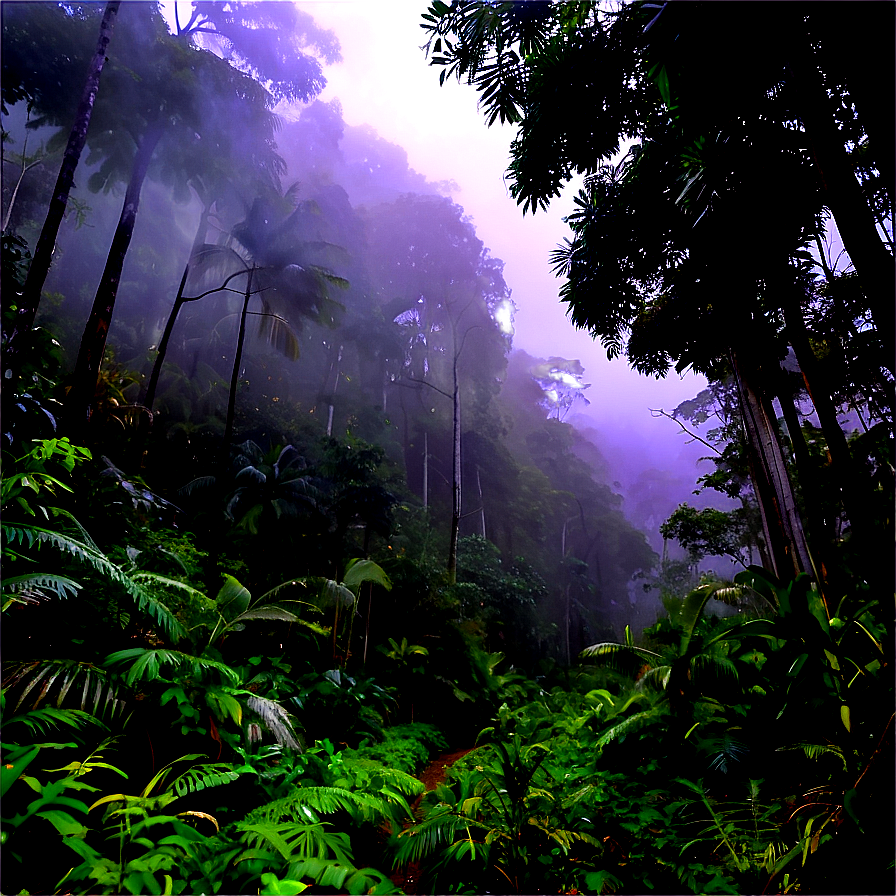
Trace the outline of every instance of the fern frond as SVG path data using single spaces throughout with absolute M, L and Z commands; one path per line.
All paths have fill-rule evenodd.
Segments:
M 834 745 L 828 745 L 804 743 L 799 743 L 791 745 L 777 748 L 777 751 L 789 751 L 802 750 L 808 759 L 816 760 L 825 755 L 834 755 L 842 762 L 844 770 L 847 770 L 847 762 L 842 750 L 838 747 Z
M 289 795 L 259 807 L 246 817 L 250 820 L 260 820 L 278 822 L 286 820 L 308 822 L 317 822 L 320 814 L 326 815 L 339 811 L 346 811 L 354 817 L 366 820 L 381 821 L 389 817 L 389 800 L 376 794 L 349 790 L 342 787 L 328 786 L 298 787 Z
M 229 763 L 212 763 L 192 767 L 176 778 L 168 788 L 168 792 L 173 792 L 180 797 L 214 787 L 221 786 L 235 781 L 240 775 Z
M 236 825 L 237 830 L 241 832 L 244 841 L 258 849 L 272 847 L 287 861 L 292 859 L 305 860 L 315 858 L 323 860 L 334 859 L 341 864 L 353 865 L 353 859 L 349 837 L 346 833 L 331 831 L 326 823 L 302 821 L 301 820 L 280 822 L 244 820 Z
M 28 524 L 17 523 L 13 531 L 14 539 L 24 544 L 41 546 L 47 544 L 64 554 L 70 555 L 79 562 L 90 567 L 121 588 L 134 600 L 141 611 L 147 613 L 167 636 L 175 640 L 184 634 L 183 626 L 161 601 L 147 590 L 141 582 L 129 576 L 103 554 L 80 525 L 71 515 L 60 511 L 58 515 L 64 515 L 79 528 L 83 541 L 60 532 Z M 145 581 L 153 581 L 153 574 L 139 573 Z

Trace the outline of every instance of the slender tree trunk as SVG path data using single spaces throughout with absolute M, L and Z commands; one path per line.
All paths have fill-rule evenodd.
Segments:
M 423 467 L 423 493 L 422 497 L 424 509 L 428 508 L 429 467 L 428 437 L 428 433 L 424 430 L 424 444 Z
M 168 344 L 179 313 L 186 301 L 183 296 L 190 269 L 189 260 L 185 267 L 172 310 L 169 315 L 157 352 L 150 380 L 143 403 L 151 413 L 162 365 L 166 356 Z M 198 249 L 205 244 L 209 224 L 208 220 L 212 202 L 208 202 L 204 206 L 190 252 L 190 261 L 194 257 Z
M 831 389 L 824 371 L 813 350 L 798 299 L 793 293 L 795 287 L 791 283 L 789 294 L 784 296 L 783 307 L 787 331 L 808 392 L 816 411 L 831 459 L 831 467 L 840 490 L 843 507 L 850 522 L 856 545 L 865 558 L 869 580 L 876 577 L 878 587 L 890 588 L 892 584 L 880 580 L 875 570 L 880 570 L 879 557 L 886 552 L 886 533 L 873 525 L 868 518 L 868 508 L 872 502 L 873 484 L 857 468 L 845 435 L 838 420 L 837 409 L 831 397 Z
M 21 301 L 9 340 L 6 354 L 8 366 L 16 367 L 15 354 L 19 350 L 21 337 L 32 329 L 46 278 L 48 273 L 59 229 L 65 213 L 77 166 L 85 144 L 93 108 L 99 87 L 100 76 L 106 60 L 106 55 L 121 0 L 111 0 L 106 5 L 95 52 L 90 64 L 86 80 L 47 213 L 26 278 Z
M 330 397 L 328 404 L 328 419 L 326 432 L 328 437 L 332 437 L 332 429 L 335 406 L 335 396 L 338 385 L 340 366 L 343 354 L 343 345 L 339 345 L 338 351 L 335 360 L 331 373 L 333 377 L 333 390 L 329 393 Z
M 453 451 L 452 512 L 447 569 L 449 584 L 456 583 L 458 538 L 462 504 L 461 465 L 461 434 L 460 401 L 458 374 L 458 353 L 455 348 L 453 360 Z
M 790 579 L 802 571 L 812 575 L 813 569 L 801 521 L 778 438 L 775 421 L 767 398 L 759 390 L 755 381 L 756 373 L 736 351 L 731 349 L 731 360 L 740 388 L 742 412 L 751 454 L 751 470 L 762 516 L 764 529 L 773 561 L 775 575 L 784 580 Z
M 486 532 L 486 525 L 483 494 L 481 482 L 481 474 L 479 466 L 477 464 L 476 471 L 476 478 L 479 501 L 480 501 L 480 511 L 481 535 L 484 540 L 487 537 Z
M 255 266 L 253 265 L 248 274 L 246 289 L 240 320 L 236 349 L 231 379 L 225 428 L 224 439 L 225 449 L 229 444 L 232 436 L 234 421 L 237 388 L 245 335 L 247 311 L 252 294 L 252 283 Z
M 783 418 L 789 435 L 803 502 L 807 515 L 807 523 L 812 545 L 812 554 L 817 562 L 819 576 L 823 583 L 827 579 L 827 573 L 831 566 L 825 561 L 830 553 L 831 538 L 822 506 L 819 500 L 820 486 L 817 466 L 809 453 L 794 400 L 793 391 L 786 379 L 785 372 L 781 369 L 778 379 L 777 396 L 781 405 Z
M 78 430 L 88 420 L 112 319 L 122 271 L 136 221 L 142 188 L 154 151 L 162 134 L 162 125 L 155 123 L 149 127 L 137 150 L 118 225 L 112 242 L 103 274 L 96 293 L 92 309 L 83 335 L 70 389 L 66 401 L 66 416 L 69 428 Z
M 153 409 L 155 394 L 163 362 L 166 355 L 168 345 L 178 314 L 185 302 L 183 296 L 190 269 L 189 263 L 185 267 L 172 310 L 168 317 L 162 337 L 157 350 L 157 354 L 143 403 L 151 413 Z
M 567 583 L 565 591 L 565 608 L 564 621 L 565 643 L 566 662 L 567 668 L 571 666 L 570 628 L 571 622 L 571 583 Z

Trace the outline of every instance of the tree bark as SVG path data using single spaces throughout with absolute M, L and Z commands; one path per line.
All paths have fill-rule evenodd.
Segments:
M 189 263 L 185 267 L 172 310 L 167 320 L 164 332 L 157 350 L 157 354 L 143 403 L 152 414 L 155 394 L 163 362 L 167 351 L 167 347 L 179 312 L 185 302 L 183 295 L 190 269 Z
M 252 283 L 255 266 L 253 265 L 248 274 L 245 296 L 240 318 L 239 330 L 231 379 L 225 428 L 224 437 L 225 450 L 229 445 L 233 430 L 234 421 L 237 386 L 245 335 L 247 311 L 252 294 Z
M 154 151 L 162 134 L 162 125 L 155 123 L 149 127 L 137 150 L 120 217 L 81 343 L 70 390 L 66 400 L 66 419 L 70 429 L 78 430 L 86 423 L 89 417 L 112 318 L 123 266 L 133 233 L 139 206 L 141 191 Z
M 769 550 L 775 568 L 772 570 L 779 579 L 787 580 L 802 572 L 813 575 L 813 569 L 800 517 L 789 478 L 769 402 L 757 386 L 755 372 L 741 354 L 732 349 L 730 356 L 740 389 L 742 413 L 750 452 L 751 468 Z
M 879 578 L 874 571 L 880 568 L 879 557 L 887 551 L 885 543 L 886 533 L 873 525 L 868 518 L 868 508 L 872 502 L 873 485 L 857 468 L 845 435 L 838 419 L 837 409 L 831 396 L 832 390 L 823 369 L 811 345 L 798 298 L 794 293 L 795 285 L 791 283 L 788 294 L 783 296 L 783 311 L 789 339 L 802 373 L 805 385 L 814 407 L 830 454 L 832 472 L 839 487 L 842 504 L 851 526 L 856 545 L 865 559 L 869 578 Z M 880 587 L 889 588 L 893 582 L 876 581 Z
M 102 70 L 106 62 L 107 52 L 121 0 L 111 0 L 106 5 L 100 27 L 100 33 L 65 151 L 44 224 L 41 231 L 23 289 L 22 298 L 10 336 L 6 353 L 8 366 L 15 366 L 16 353 L 20 348 L 22 336 L 32 329 L 46 278 L 48 273 L 59 229 L 65 213 L 77 166 L 85 143 Z
M 159 345 L 150 380 L 143 403 L 152 414 L 154 398 L 163 362 L 167 352 L 168 343 L 179 313 L 186 301 L 183 296 L 190 269 L 189 260 L 185 267 L 172 310 L 167 320 L 163 335 Z M 210 202 L 206 202 L 200 217 L 190 254 L 191 261 L 199 249 L 205 244 L 209 224 Z
M 456 580 L 457 568 L 457 551 L 462 502 L 461 481 L 461 435 L 460 402 L 458 371 L 458 359 L 459 353 L 455 347 L 453 361 L 453 439 L 452 512 L 447 569 L 449 584 L 454 584 Z
M 424 510 L 428 508 L 429 469 L 428 434 L 424 430 L 423 478 L 423 489 L 422 498 Z
M 827 581 L 827 571 L 831 568 L 826 559 L 830 553 L 831 537 L 823 509 L 819 500 L 820 491 L 817 465 L 810 456 L 795 404 L 793 390 L 787 380 L 785 372 L 782 368 L 778 377 L 777 396 L 780 402 L 785 423 L 790 440 L 803 502 L 807 515 L 808 531 L 812 545 L 812 553 L 816 560 L 817 571 L 822 582 Z

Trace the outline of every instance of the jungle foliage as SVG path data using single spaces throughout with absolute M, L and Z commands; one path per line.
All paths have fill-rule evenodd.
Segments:
M 584 389 L 579 361 L 512 353 L 510 286 L 462 208 L 408 165 L 403 149 L 343 122 L 339 104 L 315 101 L 339 43 L 293 4 L 192 3 L 171 29 L 156 4 L 3 4 L 3 168 L 3 289 L 2 548 L 3 678 L 0 702 L 3 891 L 13 893 L 395 893 L 397 872 L 413 864 L 430 893 L 892 892 L 892 755 L 892 594 L 877 549 L 892 523 L 892 380 L 882 360 L 881 325 L 865 272 L 813 278 L 806 258 L 781 251 L 791 280 L 768 267 L 751 279 L 752 355 L 681 328 L 682 307 L 708 315 L 681 253 L 710 251 L 690 231 L 739 207 L 688 115 L 689 64 L 661 40 L 677 12 L 662 7 L 655 68 L 644 69 L 634 40 L 649 4 L 633 4 L 603 20 L 590 4 L 434 4 L 425 18 L 437 59 L 484 90 L 488 117 L 522 124 L 514 150 L 515 196 L 534 208 L 575 168 L 591 174 L 574 219 L 566 298 L 609 345 L 652 371 L 687 362 L 710 374 L 710 388 L 670 415 L 690 427 L 718 420 L 704 438 L 716 466 L 700 483 L 741 502 L 728 514 L 681 507 L 662 528 L 690 557 L 727 553 L 744 567 L 730 582 L 673 575 L 623 513 L 621 497 L 604 481 L 598 449 L 562 418 Z M 607 317 L 580 293 L 606 274 L 585 254 L 605 211 L 642 216 L 656 184 L 661 271 L 625 268 Z M 75 182 L 50 258 L 36 252 L 54 187 L 47 172 L 67 137 L 99 35 L 109 45 Z M 563 79 L 584 77 L 596 41 L 607 54 L 586 84 L 605 93 L 612 126 L 575 131 L 550 172 L 541 141 L 558 121 L 540 100 Z M 755 473 L 758 437 L 795 480 L 788 519 L 804 519 L 815 568 L 800 571 L 768 522 L 774 497 Z M 825 393 L 863 423 L 842 451 L 828 418 L 794 424 L 791 408 Z M 474 746 L 432 792 L 416 776 L 440 752 Z M 892 208 L 870 148 L 859 183 L 872 210 Z M 645 581 L 664 599 L 643 633 L 628 624 Z M 598 167 L 624 132 L 651 144 L 616 168 Z M 298 121 L 281 122 L 272 109 L 283 98 L 305 102 Z M 813 12 L 808 23 L 828 61 L 828 21 Z M 849 482 L 862 486 L 865 531 L 846 495 Z M 633 261 L 629 230 L 614 228 L 618 258 Z M 663 103 L 670 114 L 656 133 L 641 131 Z M 797 147 L 781 180 L 809 164 Z M 824 203 L 807 204 L 802 224 L 823 216 Z M 749 409 L 764 416 L 762 433 L 745 425 Z M 873 131 L 854 123 L 856 152 Z M 838 67 L 829 82 L 850 97 Z M 725 119 L 716 148 L 727 162 Z

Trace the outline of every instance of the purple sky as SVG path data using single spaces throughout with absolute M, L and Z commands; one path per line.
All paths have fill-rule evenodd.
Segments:
M 587 413 L 602 424 L 629 425 L 647 441 L 660 440 L 676 454 L 682 440 L 672 422 L 652 418 L 648 408 L 671 408 L 702 390 L 704 379 L 691 375 L 682 379 L 673 374 L 662 382 L 632 372 L 624 360 L 608 361 L 601 345 L 571 325 L 557 296 L 561 282 L 550 273 L 548 253 L 570 233 L 561 218 L 570 211 L 578 184 L 571 185 L 546 211 L 524 217 L 503 182 L 514 128 L 495 125 L 489 129 L 477 107 L 477 92 L 453 80 L 439 87 L 439 70 L 429 66 L 421 49 L 425 36 L 420 24 L 426 0 L 391 0 L 387 4 L 366 0 L 311 0 L 299 4 L 321 25 L 335 30 L 342 44 L 343 62 L 325 70 L 329 83 L 321 99 L 339 98 L 347 125 L 371 124 L 383 138 L 406 149 L 411 167 L 435 181 L 454 180 L 461 189 L 452 196 L 473 220 L 478 234 L 493 255 L 505 261 L 505 277 L 517 306 L 514 345 L 536 356 L 578 358 L 585 367 L 585 382 L 593 384 L 585 393 L 591 403 Z

